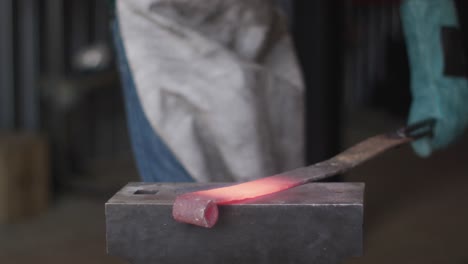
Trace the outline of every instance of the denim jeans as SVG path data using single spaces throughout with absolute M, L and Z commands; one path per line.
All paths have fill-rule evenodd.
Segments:
M 122 85 L 127 116 L 128 127 L 134 155 L 141 179 L 145 182 L 190 182 L 194 181 L 182 165 L 176 158 L 150 124 L 144 112 L 136 90 L 135 84 L 129 66 L 119 28 L 117 16 L 112 24 L 114 43 L 116 50 Z

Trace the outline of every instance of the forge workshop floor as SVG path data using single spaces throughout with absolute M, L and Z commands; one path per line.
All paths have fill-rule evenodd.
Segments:
M 388 153 L 344 176 L 347 181 L 362 181 L 366 183 L 365 234 L 364 256 L 345 262 L 350 264 L 383 263 L 405 263 L 418 264 L 445 263 L 468 264 L 468 139 L 466 135 L 463 140 L 446 151 L 438 153 L 427 159 L 417 158 L 408 147 Z M 105 251 L 104 222 L 103 205 L 106 199 L 69 194 L 60 196 L 49 211 L 37 219 L 11 226 L 0 227 L 0 263 L 11 264 L 49 263 L 88 264 L 124 263 L 116 259 L 106 256 Z M 347 126 L 346 141 L 348 145 L 373 134 L 395 127 L 399 122 L 380 114 L 372 114 L 353 118 L 352 126 Z

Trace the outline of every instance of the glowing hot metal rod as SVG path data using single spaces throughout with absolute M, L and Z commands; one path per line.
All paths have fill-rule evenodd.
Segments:
M 272 176 L 252 181 L 225 187 L 183 194 L 177 197 L 174 203 L 172 213 L 175 220 L 180 222 L 192 224 L 208 228 L 214 226 L 218 219 L 218 205 L 238 203 L 250 199 L 272 194 L 298 186 L 306 183 L 323 179 L 346 171 L 388 150 L 401 145 L 426 136 L 432 136 L 434 121 L 433 119 L 420 122 L 393 132 L 379 135 L 369 138 L 361 142 L 328 160 L 306 167 L 297 169 Z

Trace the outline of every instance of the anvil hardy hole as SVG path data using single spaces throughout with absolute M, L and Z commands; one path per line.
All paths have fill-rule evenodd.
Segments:
M 150 190 L 138 189 L 140 190 L 136 190 L 134 193 L 134 195 L 154 195 L 158 193 L 158 191 L 156 190 Z

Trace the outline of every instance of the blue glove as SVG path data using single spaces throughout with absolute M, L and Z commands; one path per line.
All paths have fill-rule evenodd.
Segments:
M 434 137 L 421 139 L 413 143 L 413 148 L 417 154 L 423 157 L 429 156 L 432 151 L 446 147 L 462 134 L 468 124 L 468 83 L 465 77 L 448 76 L 444 74 L 444 67 L 447 60 L 444 56 L 443 46 L 441 37 L 442 27 L 458 27 L 458 23 L 454 4 L 452 0 L 407 0 L 402 3 L 401 10 L 401 17 L 406 40 L 411 71 L 411 90 L 413 98 L 408 123 L 411 124 L 429 118 L 436 118 Z M 461 52 L 459 56 L 464 56 Z

